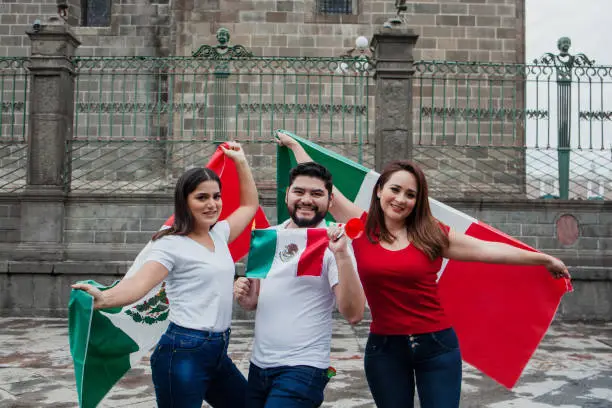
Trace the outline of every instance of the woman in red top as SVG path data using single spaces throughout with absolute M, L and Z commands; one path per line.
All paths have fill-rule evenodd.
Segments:
M 334 204 L 329 211 L 338 222 L 345 222 L 352 218 L 361 217 L 365 224 L 365 235 L 353 241 L 358 270 L 372 315 L 372 322 L 365 352 L 365 372 L 376 406 L 386 408 L 413 407 L 415 385 L 422 408 L 454 408 L 459 406 L 462 364 L 456 336 L 442 309 L 437 291 L 437 273 L 441 267 L 443 257 L 462 261 L 528 265 L 544 265 L 554 277 L 570 277 L 563 262 L 549 255 L 524 250 L 501 243 L 482 241 L 455 231 L 437 221 L 431 214 L 428 199 L 428 188 L 424 173 L 417 165 L 408 161 L 394 161 L 386 166 L 375 185 L 369 211 L 365 213 L 333 187 Z M 298 163 L 312 160 L 296 141 L 286 134 L 278 133 L 279 143 L 292 149 Z

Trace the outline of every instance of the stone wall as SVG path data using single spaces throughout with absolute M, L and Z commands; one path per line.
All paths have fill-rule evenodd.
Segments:
M 85 56 L 118 56 L 141 55 L 153 56 L 168 53 L 170 33 L 169 8 L 167 0 L 112 0 L 110 25 L 106 27 L 80 27 L 80 0 L 69 0 L 69 23 L 76 28 L 78 38 L 83 43 L 78 54 Z M 17 0 L 5 0 L 0 6 L 0 56 L 28 56 L 29 39 L 24 35 L 26 29 L 30 28 L 36 19 L 40 19 L 44 24 L 50 16 L 56 15 L 56 0 L 32 0 L 27 3 Z
M 0 243 L 9 242 L 18 242 L 20 238 L 20 234 L 19 230 L 20 226 L 20 204 L 13 199 L 9 199 L 8 201 L 0 201 Z
M 111 18 L 109 27 L 80 27 L 80 1 L 69 0 L 69 20 L 82 44 L 77 55 L 90 56 L 134 56 L 189 55 L 201 45 L 214 43 L 214 35 L 219 27 L 225 26 L 234 34 L 233 42 L 251 48 L 256 55 L 279 56 L 339 56 L 354 46 L 355 38 L 360 35 L 370 38 L 378 27 L 395 14 L 394 2 L 389 0 L 353 0 L 352 14 L 325 14 L 317 11 L 316 0 L 268 0 L 225 1 L 214 0 L 111 0 Z M 436 1 L 407 1 L 406 22 L 421 38 L 416 55 L 417 59 L 441 60 L 513 62 L 524 62 L 524 0 L 467 0 L 461 1 L 440 0 Z M 0 6 L 0 56 L 26 56 L 28 41 L 23 32 L 37 19 L 45 20 L 55 13 L 55 0 L 32 0 L 27 3 L 16 0 L 5 0 Z
M 71 196 L 66 202 L 63 244 L 52 254 L 44 255 L 45 248 L 19 243 L 18 223 L 12 215 L 19 207 L 18 197 L 0 196 L 0 212 L 3 228 L 15 227 L 0 245 L 0 259 L 10 259 L 0 262 L 0 286 L 3 296 L 0 306 L 0 315 L 65 315 L 70 283 L 82 279 L 93 279 L 106 283 L 119 279 L 126 271 L 135 256 L 172 211 L 171 196 L 130 197 L 118 198 L 82 196 Z M 612 312 L 612 205 L 608 202 L 592 202 L 584 203 L 515 201 L 509 202 L 470 200 L 450 201 L 444 202 L 496 228 L 535 248 L 559 257 L 567 263 L 573 276 L 574 292 L 565 296 L 558 317 L 565 320 L 588 319 L 609 320 Z M 578 236 L 575 242 L 568 245 L 558 238 L 560 217 L 570 213 L 578 222 Z M 266 201 L 264 210 L 274 224 L 276 216 L 274 202 Z M 238 273 L 242 273 L 244 265 L 238 264 Z

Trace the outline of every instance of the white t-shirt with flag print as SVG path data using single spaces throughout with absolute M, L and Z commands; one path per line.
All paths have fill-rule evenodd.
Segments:
M 297 245 L 298 251 L 289 259 L 281 260 L 278 250 L 275 256 L 272 266 L 265 279 L 261 279 L 260 290 L 256 312 L 254 343 L 251 362 L 261 368 L 304 365 L 325 369 L 329 367 L 332 330 L 332 313 L 336 304 L 333 288 L 338 282 L 338 270 L 333 252 L 326 248 L 323 260 L 323 269 L 320 276 L 297 276 L 298 261 L 306 246 L 306 234 L 299 234 L 300 229 L 295 229 L 296 233 L 291 243 Z M 285 229 L 289 221 L 282 223 L 272 229 Z M 326 224 L 323 220 L 317 228 L 326 228 Z
M 220 221 L 209 231 L 215 246 L 214 252 L 190 238 L 185 236 L 171 235 L 165 236 L 153 242 L 147 261 L 155 261 L 160 263 L 169 270 L 165 288 L 170 306 L 169 321 L 186 328 L 218 332 L 224 331 L 230 327 L 232 315 L 233 297 L 233 284 L 235 268 L 228 246 L 230 231 L 229 224 L 225 221 Z

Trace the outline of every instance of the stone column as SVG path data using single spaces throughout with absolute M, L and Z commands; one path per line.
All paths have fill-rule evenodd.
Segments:
M 66 147 L 66 141 L 72 138 L 74 109 L 74 72 L 71 59 L 80 43 L 64 22 L 56 19 L 55 24 L 43 25 L 28 30 L 27 35 L 31 38 L 30 79 L 30 99 L 28 122 L 29 127 L 28 142 L 27 183 L 21 205 L 21 242 L 26 244 L 30 243 L 45 244 L 52 246 L 62 244 L 65 192 L 70 179 L 70 159 Z
M 372 43 L 376 65 L 375 81 L 376 86 L 375 141 L 376 145 L 375 156 L 376 171 L 380 171 L 384 164 L 395 159 L 412 159 L 413 137 L 412 125 L 413 121 L 412 102 L 412 80 L 414 72 L 413 64 L 414 60 L 413 52 L 418 36 L 413 30 L 400 26 L 382 28 L 374 35 Z

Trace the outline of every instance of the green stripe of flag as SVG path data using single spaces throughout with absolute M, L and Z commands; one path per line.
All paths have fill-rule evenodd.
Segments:
M 82 290 L 72 290 L 69 302 L 69 340 L 71 353 L 73 358 L 79 404 L 83 408 L 95 408 L 112 387 L 130 368 L 130 354 L 139 350 L 138 344 L 129 336 L 114 325 L 108 317 L 98 310 L 93 310 L 93 297 Z M 78 283 L 87 283 L 95 286 L 102 290 L 110 289 L 92 280 Z M 122 308 L 104 309 L 105 313 L 116 314 Z
M 289 135 L 301 144 L 301 145 L 314 161 L 323 165 L 332 173 L 334 185 L 349 199 L 354 202 L 357 197 L 363 181 L 371 170 L 330 150 L 321 147 L 305 139 L 299 137 L 290 132 L 283 130 L 278 130 Z M 298 164 L 291 150 L 285 147 L 279 147 L 277 150 L 277 206 L 278 222 L 280 223 L 289 217 L 285 202 L 285 198 L 286 190 L 289 184 L 289 171 Z
M 271 267 L 276 253 L 277 243 L 277 231 L 274 229 L 254 229 L 251 234 L 251 241 L 246 272 L 246 276 L 250 278 L 265 278 Z

